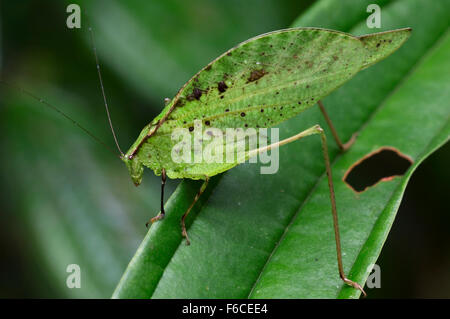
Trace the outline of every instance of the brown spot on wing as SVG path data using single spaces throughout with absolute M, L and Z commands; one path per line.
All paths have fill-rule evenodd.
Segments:
M 222 81 L 218 83 L 218 89 L 220 93 L 224 93 L 228 88 L 228 87 L 224 81 Z
M 252 71 L 248 79 L 247 78 L 247 83 L 256 81 L 263 77 L 263 76 L 268 73 L 263 69 L 259 70 L 256 70 Z
M 193 99 L 199 100 L 203 93 L 203 91 L 202 90 L 198 88 L 194 88 L 192 92 L 192 93 L 187 96 L 187 100 L 190 101 L 195 100 Z

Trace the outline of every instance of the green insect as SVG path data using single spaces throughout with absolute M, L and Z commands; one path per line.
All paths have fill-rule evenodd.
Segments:
M 181 88 L 173 99 L 168 101 L 163 111 L 144 128 L 135 142 L 125 154 L 121 151 L 110 120 L 112 132 L 122 160 L 127 166 L 133 182 L 137 187 L 141 182 L 145 166 L 152 169 L 155 174 L 162 177 L 161 198 L 161 212 L 149 221 L 154 222 L 164 218 L 164 186 L 167 178 L 185 178 L 205 180 L 181 221 L 182 234 L 188 245 L 189 240 L 185 225 L 185 218 L 206 188 L 210 177 L 228 170 L 242 162 L 238 160 L 222 162 L 189 161 L 181 162 L 173 160 L 173 151 L 179 143 L 172 135 L 177 129 L 184 129 L 193 134 L 198 130 L 196 123 L 223 132 L 227 129 L 267 128 L 275 126 L 318 104 L 339 147 L 344 151 L 353 144 L 354 138 L 345 144 L 341 142 L 320 100 L 349 80 L 360 71 L 387 57 L 402 45 L 410 35 L 411 29 L 407 28 L 372 34 L 358 37 L 338 31 L 316 28 L 293 28 L 264 34 L 246 41 L 227 51 L 198 72 Z M 320 135 L 329 187 L 336 244 L 338 268 L 341 279 L 347 284 L 366 294 L 359 284 L 347 278 L 343 269 L 337 212 L 325 133 L 319 125 L 315 125 L 295 135 L 272 144 L 245 150 L 245 159 L 311 135 Z M 102 91 L 109 119 L 109 113 L 105 98 L 98 60 L 95 53 Z M 196 142 L 205 147 L 211 142 L 205 139 L 200 139 Z M 219 152 L 225 152 L 224 148 L 219 148 Z
M 314 28 L 294 28 L 264 34 L 244 42 L 226 52 L 203 68 L 184 85 L 159 115 L 144 128 L 138 138 L 128 151 L 120 156 L 128 168 L 133 181 L 137 186 L 141 183 L 144 167 L 152 169 L 157 176 L 162 175 L 161 210 L 160 214 L 151 219 L 152 222 L 164 218 L 163 191 L 166 178 L 180 178 L 201 179 L 205 181 L 182 218 L 182 233 L 189 245 L 189 241 L 184 222 L 186 217 L 207 186 L 209 178 L 239 165 L 239 161 L 218 163 L 195 162 L 181 163 L 173 161 L 171 153 L 176 144 L 171 135 L 176 128 L 185 128 L 191 131 L 195 131 L 194 121 L 201 121 L 206 127 L 210 126 L 223 131 L 227 128 L 257 128 L 274 126 L 292 117 L 318 103 L 339 146 L 344 150 L 350 146 L 352 141 L 342 145 L 320 100 L 354 76 L 358 72 L 383 59 L 400 47 L 412 32 L 409 28 L 357 37 L 344 33 L 330 30 Z M 320 134 L 321 138 L 331 198 L 340 277 L 347 284 L 361 290 L 365 294 L 360 285 L 346 278 L 343 269 L 336 206 L 325 134 L 320 126 L 316 125 L 294 136 L 259 149 L 247 150 L 246 159 L 259 153 L 300 139 L 313 134 Z

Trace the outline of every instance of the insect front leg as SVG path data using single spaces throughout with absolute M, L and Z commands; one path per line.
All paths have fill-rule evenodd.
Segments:
M 146 223 L 146 226 L 147 228 L 150 222 L 153 223 L 156 221 L 163 219 L 165 217 L 164 202 L 164 191 L 166 180 L 166 172 L 164 168 L 162 169 L 161 178 L 161 213 L 156 216 L 152 218 Z
M 326 136 L 323 129 L 318 125 L 314 126 L 286 139 L 255 150 L 253 150 L 248 153 L 248 157 L 251 157 L 263 152 L 273 149 L 311 135 L 318 134 L 321 136 L 323 154 L 328 182 L 329 190 L 332 212 L 336 247 L 338 267 L 340 277 L 344 282 L 346 284 L 360 290 L 365 297 L 366 295 L 363 289 L 358 283 L 351 280 L 346 277 L 343 267 L 342 256 L 342 250 L 341 245 L 337 210 L 332 175 L 327 146 Z
M 207 175 L 205 179 L 205 180 L 200 188 L 193 201 L 187 210 L 182 217 L 181 220 L 182 235 L 186 240 L 186 245 L 190 245 L 190 243 L 185 224 L 185 219 L 200 197 L 205 190 L 207 186 L 209 181 L 209 177 Z
M 354 133 L 348 142 L 344 143 L 342 143 L 332 122 L 329 116 L 326 111 L 324 106 L 321 100 L 319 100 L 318 103 L 320 109 L 328 125 L 337 144 L 341 150 L 341 151 L 345 152 L 347 150 L 352 146 L 356 139 L 358 133 Z

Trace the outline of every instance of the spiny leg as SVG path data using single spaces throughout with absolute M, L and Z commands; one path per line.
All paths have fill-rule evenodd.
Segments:
M 187 210 L 182 217 L 181 220 L 182 235 L 186 240 L 186 245 L 190 245 L 190 243 L 188 235 L 186 230 L 185 221 L 186 218 L 189 213 L 202 194 L 205 190 L 207 186 L 209 181 L 209 177 L 206 176 L 205 180 L 200 188 L 193 201 Z
M 339 274 L 341 279 L 348 285 L 360 290 L 365 297 L 366 294 L 361 286 L 357 283 L 347 278 L 344 272 L 342 258 L 342 252 L 340 238 L 338 219 L 334 189 L 332 178 L 332 175 L 327 146 L 326 136 L 323 130 L 318 124 L 314 126 L 286 139 L 255 150 L 253 150 L 248 153 L 248 157 L 251 157 L 255 155 L 289 143 L 314 134 L 320 134 L 321 138 L 323 154 L 325 163 L 329 189 L 333 220 L 335 237 L 337 256 Z
M 349 141 L 344 144 L 340 139 L 334 126 L 330 118 L 327 113 L 323 104 L 321 100 L 319 100 L 318 103 L 320 109 L 329 127 L 336 142 L 336 143 L 339 147 L 344 152 L 350 148 L 355 141 L 357 136 L 357 133 L 353 134 Z
M 161 213 L 156 216 L 152 218 L 146 223 L 146 226 L 147 228 L 150 222 L 153 223 L 156 221 L 163 219 L 165 217 L 164 202 L 164 191 L 166 180 L 166 172 L 164 168 L 162 169 L 161 178 Z

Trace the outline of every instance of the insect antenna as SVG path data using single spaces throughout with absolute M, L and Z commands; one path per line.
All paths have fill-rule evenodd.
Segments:
M 109 146 L 97 137 L 90 131 L 83 126 L 77 121 L 72 118 L 67 114 L 54 105 L 26 90 L 19 86 L 10 83 L 0 79 L 0 83 L 11 88 L 16 90 L 32 98 L 53 110 L 71 122 L 76 126 L 83 131 L 97 142 L 105 147 L 110 151 L 117 157 L 117 153 Z
M 91 27 L 89 27 L 89 31 L 90 33 L 93 50 L 95 58 L 97 71 L 101 88 L 103 98 L 106 111 L 110 128 L 117 148 L 123 157 L 124 155 L 119 145 L 118 141 L 112 122 L 107 101 L 103 83 L 100 67 L 99 61 L 95 44 L 94 38 L 93 31 Z

